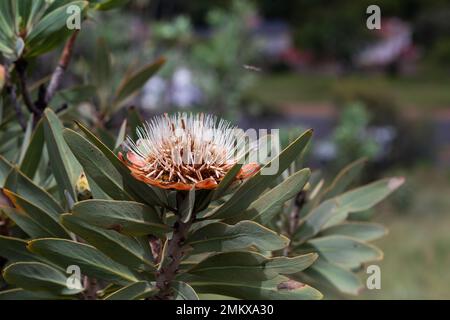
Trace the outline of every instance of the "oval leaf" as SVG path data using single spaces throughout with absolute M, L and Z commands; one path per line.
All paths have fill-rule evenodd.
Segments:
M 150 283 L 145 281 L 140 281 L 131 284 L 120 289 L 105 297 L 105 300 L 136 300 L 148 298 L 156 294 L 158 291 L 156 287 Z
M 400 177 L 394 177 L 380 180 L 375 182 L 352 190 L 331 199 L 325 201 L 315 208 L 305 217 L 295 235 L 295 239 L 302 242 L 314 236 L 321 230 L 327 227 L 340 223 L 346 219 L 349 213 L 364 211 L 372 207 L 381 201 L 403 184 L 404 179 Z
M 206 252 L 224 252 L 249 248 L 254 246 L 263 251 L 272 251 L 282 249 L 289 244 L 289 239 L 255 222 L 249 221 L 243 221 L 233 225 L 229 225 L 219 222 L 209 224 L 197 230 L 189 236 L 187 244 L 193 248 L 192 254 Z
M 133 272 L 128 268 L 114 261 L 92 246 L 68 240 L 47 238 L 43 239 L 32 240 L 28 244 L 28 249 L 32 252 L 41 256 L 47 259 L 53 263 L 65 269 L 71 265 L 77 265 L 80 267 L 82 274 L 88 275 L 104 281 L 120 284 L 128 284 L 139 280 Z
M 281 209 L 286 201 L 292 198 L 301 191 L 308 180 L 310 175 L 310 169 L 304 169 L 295 173 L 278 185 L 264 194 L 250 205 L 248 209 L 241 214 L 226 220 L 224 220 L 231 223 L 235 223 L 240 220 L 253 220 L 263 224 L 268 224 Z
M 63 225 L 76 234 L 114 260 L 135 269 L 142 270 L 155 270 L 151 255 L 151 250 L 149 246 L 145 247 L 138 241 L 134 238 L 129 237 L 112 230 L 107 230 L 96 227 L 70 214 L 65 214 L 61 217 Z
M 83 291 L 81 283 L 78 283 L 78 288 L 74 289 L 67 286 L 67 275 L 61 271 L 50 266 L 39 262 L 17 262 L 6 267 L 3 272 L 3 276 L 6 281 L 11 284 L 26 290 L 35 291 L 45 291 L 60 295 L 73 295 Z
M 75 204 L 71 214 L 97 226 L 107 229 L 113 229 L 122 233 L 130 235 L 137 236 L 152 234 L 162 236 L 170 229 L 164 225 L 155 209 L 140 203 L 128 201 L 100 200 L 87 200 Z
M 237 283 L 224 280 L 213 282 L 199 278 L 190 279 L 190 285 L 199 293 L 214 293 L 233 297 L 241 299 L 254 300 L 304 300 L 321 299 L 322 295 L 319 291 L 303 283 L 295 281 L 283 276 L 279 276 L 272 279 L 260 282 L 239 282 Z
M 77 199 L 77 196 L 75 186 L 81 172 L 81 167 L 65 142 L 62 134 L 63 132 L 63 128 L 62 124 L 54 112 L 50 109 L 46 109 L 44 126 L 45 138 L 53 174 L 57 182 L 61 196 L 64 200 L 65 196 L 64 191 L 67 190 L 73 199 Z
M 310 248 L 317 252 L 322 257 L 328 261 L 342 267 L 350 269 L 355 269 L 360 267 L 362 263 L 379 260 L 383 258 L 383 253 L 376 247 L 346 236 L 335 235 L 331 236 L 328 236 L 311 239 L 304 245 L 298 248 Z
M 383 226 L 379 224 L 374 223 L 358 222 L 347 222 L 349 223 L 344 223 L 330 227 L 320 232 L 320 234 L 324 236 L 331 235 L 341 235 L 350 237 L 355 238 L 359 240 L 366 241 L 372 241 L 382 237 L 387 234 L 387 229 Z
M 137 72 L 125 78 L 117 90 L 116 96 L 114 101 L 115 105 L 119 103 L 130 96 L 143 86 L 162 66 L 165 62 L 165 58 L 159 58 L 158 60 L 152 63 L 145 66 Z

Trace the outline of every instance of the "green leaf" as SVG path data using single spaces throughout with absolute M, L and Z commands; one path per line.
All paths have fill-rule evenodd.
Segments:
M 101 127 L 100 125 L 95 128 L 96 132 L 96 133 L 99 137 L 105 144 L 110 150 L 113 150 L 115 141 L 115 136 L 108 130 L 102 126 Z
M 20 27 L 26 27 L 27 22 L 31 12 L 32 4 L 32 0 L 20 0 L 22 1 L 17 1 L 16 6 L 16 20 L 21 20 Z M 43 1 L 44 0 L 38 0 L 34 2 L 38 4 L 38 5 L 42 5 Z
M 371 261 L 381 260 L 383 256 L 382 251 L 371 245 L 346 236 L 337 235 L 327 236 L 312 239 L 305 244 L 295 249 L 302 249 L 305 251 L 309 251 L 314 250 L 322 257 L 328 261 L 339 266 L 349 269 L 355 269 L 360 267 L 364 263 Z
M 380 180 L 376 182 L 354 189 L 324 202 L 315 208 L 305 217 L 295 235 L 295 240 L 302 242 L 312 237 L 325 228 L 339 223 L 345 220 L 350 212 L 360 212 L 369 209 L 381 201 L 403 184 L 404 179 L 400 177 L 394 177 Z
M 85 173 L 95 181 L 96 183 L 103 191 L 114 199 L 119 200 L 132 200 L 131 196 L 126 193 L 123 188 L 122 176 L 99 149 L 93 145 L 86 139 L 74 131 L 69 129 L 64 129 L 63 134 L 65 140 L 75 156 L 83 167 Z
M 45 53 L 61 43 L 70 35 L 71 31 L 68 29 L 66 24 L 69 17 L 66 9 L 70 6 L 78 6 L 80 9 L 80 13 L 83 18 L 88 5 L 88 1 L 73 1 L 52 11 L 44 16 L 31 31 L 26 38 L 26 45 L 29 49 L 26 54 L 26 57 L 33 57 Z
M 99 200 L 87 200 L 75 204 L 72 214 L 94 225 L 107 229 L 113 229 L 125 234 L 135 236 L 139 236 L 151 234 L 158 236 L 162 236 L 170 229 L 164 225 L 155 209 L 140 203 L 127 201 Z
M 184 282 L 178 281 L 173 281 L 171 285 L 172 288 L 175 293 L 175 300 L 199 300 L 199 298 L 197 294 L 193 288 L 188 284 Z
M 117 90 L 116 96 L 114 100 L 114 104 L 116 105 L 132 95 L 144 85 L 163 65 L 166 62 L 165 58 L 160 58 L 152 63 L 145 66 L 141 69 L 135 73 L 125 78 L 119 86 Z
M 219 294 L 201 293 L 197 296 L 199 296 L 199 300 L 239 300 L 238 298 L 227 296 Z
M 232 282 L 224 280 L 218 281 L 211 281 L 196 277 L 191 278 L 189 282 L 191 286 L 195 289 L 197 293 L 214 293 L 238 298 L 248 300 L 302 300 L 321 299 L 322 295 L 319 291 L 305 284 L 295 281 L 283 276 L 279 276 L 269 280 L 258 282 Z
M 39 186 L 35 184 L 32 180 L 23 174 L 15 167 L 10 173 L 7 178 L 5 182 L 4 188 L 13 192 L 19 195 L 31 203 L 40 208 L 53 218 L 57 223 L 59 220 L 59 215 L 64 212 L 63 208 L 59 204 L 50 194 Z
M 38 262 L 17 262 L 6 267 L 3 272 L 4 279 L 9 283 L 24 289 L 32 291 L 47 291 L 59 295 L 71 295 L 79 293 L 83 290 L 80 282 L 78 285 L 79 289 L 69 289 L 66 283 L 67 277 L 63 272 L 48 265 Z
M 363 285 L 359 279 L 354 273 L 336 265 L 329 262 L 322 258 L 319 258 L 312 266 L 305 271 L 306 275 L 307 275 L 319 281 L 330 285 L 339 291 L 347 294 L 358 295 L 361 291 L 363 289 Z
M 131 138 L 135 141 L 138 139 L 137 132 L 137 128 L 143 126 L 143 121 L 141 116 L 137 108 L 135 107 L 131 107 L 127 109 L 127 122 L 129 126 L 129 130 Z
M 13 49 L 12 49 L 14 46 L 10 44 L 11 40 L 9 39 L 6 40 L 8 41 L 3 41 L 5 40 L 1 39 L 1 33 L 0 36 L 0 53 L 1 53 L 7 58 L 11 60 L 16 60 L 18 57 L 15 56 L 15 53 Z
M 304 169 L 295 173 L 278 185 L 264 194 L 250 205 L 248 209 L 241 214 L 226 220 L 227 222 L 234 223 L 240 220 L 253 220 L 263 224 L 268 224 L 283 206 L 286 201 L 294 197 L 301 191 L 308 180 L 310 175 L 310 169 Z
M 67 296 L 59 296 L 49 292 L 37 292 L 29 291 L 19 288 L 15 288 L 7 290 L 0 291 L 0 300 L 48 300 L 67 299 Z
M 105 0 L 101 1 L 97 1 L 99 2 L 95 7 L 96 10 L 104 10 L 102 11 L 109 10 L 119 8 L 126 5 L 129 1 L 130 0 Z
M 362 158 L 351 163 L 340 171 L 333 181 L 329 187 L 325 189 L 323 194 L 321 198 L 325 200 L 332 198 L 346 191 L 349 186 L 358 178 L 367 162 L 367 158 Z
M 38 257 L 29 252 L 26 247 L 27 246 L 27 242 L 23 240 L 18 238 L 8 237 L 0 235 L 0 256 L 5 258 L 11 261 L 33 261 L 40 260 Z
M 99 187 L 96 183 L 90 176 L 86 176 L 91 194 L 93 199 L 97 199 L 112 200 L 111 197 L 106 194 L 103 189 Z
M 114 261 L 92 246 L 68 240 L 48 238 L 33 240 L 28 243 L 28 250 L 45 258 L 57 265 L 65 269 L 71 265 L 78 265 L 83 274 L 108 282 L 125 285 L 131 282 L 136 282 L 140 280 L 136 276 L 130 269 Z
M 8 161 L 16 162 L 20 151 L 20 147 L 21 139 L 22 132 L 19 126 L 15 126 L 7 129 L 7 131 L 3 130 L 2 134 L 0 137 L 0 153 L 4 158 L 10 160 Z
M 12 60 L 18 59 L 17 58 L 13 49 L 10 48 L 12 47 L 7 45 L 0 39 L 0 53 L 1 53 L 6 57 Z
M 195 188 L 190 189 L 192 190 L 186 191 L 178 191 L 176 195 L 177 197 L 178 209 L 178 213 L 181 217 L 182 222 L 185 223 L 190 220 L 194 209 L 195 199 Z
M 31 114 L 27 123 L 27 124 L 22 142 L 22 145 L 20 150 L 19 163 L 22 163 L 24 157 L 28 147 L 30 143 L 32 133 L 33 129 L 34 122 L 34 118 L 33 114 Z
M 37 124 L 35 129 L 31 137 L 31 139 L 23 157 L 23 159 L 20 164 L 20 170 L 26 175 L 30 178 L 33 179 L 39 164 L 41 157 L 43 149 L 44 143 L 44 131 L 42 118 Z
M 54 175 L 59 187 L 61 198 L 65 199 L 64 190 L 67 190 L 73 199 L 77 199 L 77 196 L 75 188 L 76 183 L 81 172 L 81 168 L 75 157 L 70 150 L 63 138 L 63 128 L 62 124 L 54 112 L 50 109 L 46 109 L 45 114 L 44 128 L 46 144 L 50 158 L 50 163 Z
M 139 270 L 156 270 L 152 260 L 151 251 L 147 241 L 147 246 L 145 247 L 137 239 L 126 236 L 112 230 L 107 230 L 96 227 L 70 214 L 65 214 L 61 216 L 63 225 L 68 229 L 82 238 L 88 243 L 95 247 L 114 260 L 131 268 Z
M 16 32 L 15 13 L 15 0 L 4 0 L 0 2 L 0 36 L 5 39 L 14 37 Z
M 235 180 L 235 179 L 237 175 L 240 171 L 243 165 L 244 164 L 237 162 L 226 174 L 222 180 L 220 182 L 216 189 L 214 190 L 213 199 L 218 199 L 222 197 Z
M 256 247 L 262 251 L 272 251 L 281 249 L 285 247 L 289 244 L 289 239 L 255 222 L 249 221 L 242 221 L 234 225 L 229 225 L 219 222 L 209 224 L 197 230 L 189 236 L 187 244 L 193 248 L 192 254 L 207 252 L 223 252 L 244 249 L 252 247 Z
M 379 224 L 374 223 L 360 222 L 349 222 L 336 225 L 323 230 L 320 234 L 321 236 L 336 235 L 341 235 L 346 236 L 357 239 L 363 241 L 372 241 L 382 237 L 387 234 L 387 229 L 383 226 Z
M 95 86 L 91 85 L 78 85 L 60 90 L 58 90 L 52 100 L 52 106 L 59 106 L 64 104 L 75 105 L 91 100 L 94 95 L 95 97 L 96 91 Z
M 317 257 L 317 254 L 308 254 L 295 257 L 281 257 L 269 258 L 257 253 L 246 251 L 229 252 L 214 254 L 208 257 L 188 270 L 188 273 L 194 275 L 209 279 L 212 281 L 229 281 L 234 283 L 252 281 L 260 281 L 270 279 L 276 277 L 281 274 L 290 274 L 300 272 L 312 264 Z
M 95 62 L 92 66 L 93 70 L 92 71 L 92 77 L 93 75 L 95 85 L 102 88 L 107 87 L 111 82 L 112 73 L 111 66 L 111 56 L 110 51 L 105 40 L 101 38 L 97 39 L 97 44 L 95 52 Z
M 45 14 L 50 14 L 48 13 L 52 12 L 57 9 L 64 5 L 65 5 L 71 2 L 73 0 L 51 0 L 49 1 L 48 2 L 47 7 L 45 11 Z
M 205 193 L 204 197 L 200 199 L 196 205 L 195 210 L 198 212 L 202 211 L 207 208 L 210 204 L 212 200 L 216 200 L 221 198 L 229 192 L 231 192 L 233 188 L 238 185 L 236 178 L 247 158 L 250 152 L 249 151 L 243 155 L 237 162 L 226 174 L 215 189 L 211 190 L 203 190 Z M 206 211 L 202 213 L 207 213 Z
M 88 140 L 98 148 L 108 159 L 116 169 L 117 169 L 124 179 L 125 187 L 129 187 L 135 197 L 140 198 L 136 200 L 141 200 L 146 203 L 152 205 L 157 205 L 166 206 L 166 204 L 163 200 L 162 194 L 163 192 L 149 186 L 144 183 L 137 180 L 130 175 L 129 169 L 125 167 L 115 154 L 104 144 L 88 129 L 81 124 L 76 122 L 79 127 L 85 134 Z
M 13 166 L 12 165 L 12 164 L 1 155 L 0 156 L 0 188 L 3 188 L 5 182 L 7 177 L 9 174 Z
M 144 281 L 140 281 L 128 285 L 120 289 L 105 297 L 105 300 L 136 300 L 148 298 L 156 294 L 158 291 L 154 284 Z
M 38 223 L 37 223 L 25 213 L 18 210 L 14 208 L 8 207 L 0 207 L 0 211 L 7 215 L 10 219 L 16 223 L 16 225 L 32 238 L 47 237 L 53 235 L 47 231 L 40 227 Z
M 17 6 L 18 8 L 17 12 L 21 19 L 21 30 L 26 30 L 28 34 L 36 21 L 43 15 L 47 5 L 45 0 L 22 0 L 17 2 Z
M 126 139 L 127 119 L 123 120 L 122 124 L 119 130 L 115 144 L 114 150 L 118 150 Z
M 35 222 L 42 229 L 49 234 L 55 237 L 62 238 L 70 238 L 70 237 L 63 227 L 59 223 L 59 221 L 52 216 L 49 212 L 19 195 L 6 189 L 2 190 L 5 194 L 14 205 L 17 209 L 23 212 Z
M 216 219 L 222 219 L 231 217 L 239 214 L 247 208 L 279 175 L 288 168 L 291 163 L 298 157 L 306 146 L 312 134 L 312 130 L 309 130 L 299 137 L 251 178 L 237 189 L 231 198 L 222 205 L 215 209 L 210 214 L 210 216 Z M 274 165 L 275 167 L 278 162 L 278 170 L 276 174 L 272 175 L 262 175 L 261 173 L 264 168 L 268 168 Z

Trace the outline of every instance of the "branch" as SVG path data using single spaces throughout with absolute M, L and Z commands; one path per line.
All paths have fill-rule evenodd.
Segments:
M 19 85 L 21 93 L 23 100 L 29 111 L 37 116 L 36 118 L 40 118 L 42 111 L 37 108 L 34 104 L 28 91 L 26 75 L 26 71 L 27 63 L 24 59 L 20 59 L 15 62 L 16 70 L 18 75 Z
M 47 106 L 55 94 L 61 83 L 64 74 L 70 62 L 73 50 L 74 44 L 76 40 L 78 34 L 78 30 L 76 30 L 69 39 L 66 43 L 60 58 L 57 66 L 53 73 L 45 95 L 44 103 L 46 107 Z
M 170 298 L 171 292 L 171 283 L 178 272 L 181 261 L 185 254 L 185 248 L 184 246 L 188 232 L 195 217 L 193 213 L 191 219 L 185 223 L 181 221 L 182 219 L 179 215 L 174 225 L 172 238 L 169 240 L 167 250 L 167 257 L 162 257 L 162 259 L 169 259 L 168 264 L 163 265 L 157 274 L 156 279 L 156 285 L 160 291 L 154 299 L 166 300 Z
M 24 118 L 24 117 L 21 106 L 18 101 L 17 99 L 16 92 L 16 88 L 13 86 L 9 86 L 8 88 L 7 86 L 7 91 L 9 94 L 11 99 L 11 103 L 13 106 L 15 110 L 19 124 L 25 132 L 27 124 Z
M 297 229 L 299 225 L 300 213 L 301 210 L 304 206 L 306 202 L 306 198 L 307 194 L 303 189 L 297 195 L 293 201 L 293 205 L 288 217 L 286 235 L 291 239 L 293 238 Z M 292 248 L 290 243 L 286 248 L 285 246 L 283 254 L 288 257 Z
M 96 300 L 97 298 L 97 292 L 99 289 L 99 284 L 97 280 L 96 279 L 85 276 L 84 277 L 83 282 L 83 286 L 84 290 L 82 294 L 83 298 L 86 300 Z

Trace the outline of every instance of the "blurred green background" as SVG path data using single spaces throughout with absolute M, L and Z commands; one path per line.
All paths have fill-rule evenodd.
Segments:
M 418 0 L 376 1 L 381 11 L 381 30 L 368 30 L 366 8 L 374 1 L 285 0 L 226 1 L 136 0 L 129 2 L 126 8 L 91 17 L 83 27 L 90 30 L 81 33 L 67 84 L 88 82 L 90 71 L 99 66 L 96 56 L 103 42 L 107 44 L 114 70 L 103 90 L 119 82 L 130 67 L 136 69 L 162 55 L 167 58 L 167 63 L 157 75 L 151 79 L 130 103 L 148 117 L 154 114 L 179 110 L 206 111 L 219 114 L 246 128 L 281 128 L 284 137 L 291 131 L 309 127 L 315 128 L 314 145 L 308 157 L 308 165 L 331 176 L 350 161 L 364 156 L 369 158 L 369 169 L 362 179 L 367 180 L 394 174 L 406 176 L 406 185 L 381 206 L 363 216 L 384 223 L 391 232 L 377 243 L 385 251 L 385 259 L 380 263 L 382 274 L 382 289 L 363 292 L 359 298 L 382 299 L 450 299 L 450 170 L 450 2 L 441 0 Z M 88 121 L 95 125 L 98 120 L 94 106 L 78 90 L 76 103 Z M 41 58 L 33 67 L 40 77 L 49 74 L 56 56 L 52 53 Z M 113 119 L 108 126 L 117 126 Z

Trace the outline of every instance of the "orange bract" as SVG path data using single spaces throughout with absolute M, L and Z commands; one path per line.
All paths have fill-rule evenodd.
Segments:
M 165 181 L 158 179 L 147 177 L 145 171 L 141 168 L 146 165 L 139 160 L 134 162 L 130 160 L 136 158 L 132 152 L 127 153 L 126 160 L 121 152 L 118 153 L 119 158 L 130 170 L 132 176 L 138 180 L 143 182 L 163 189 L 186 190 L 190 190 L 194 187 L 197 189 L 206 189 L 210 190 L 216 188 L 220 182 L 220 180 L 209 177 L 194 183 L 195 182 L 190 183 Z M 236 176 L 235 180 L 244 180 L 252 176 L 258 172 L 260 168 L 259 164 L 253 163 L 244 165 Z

